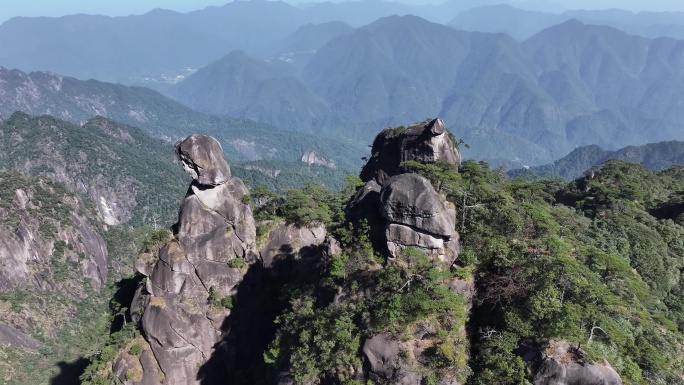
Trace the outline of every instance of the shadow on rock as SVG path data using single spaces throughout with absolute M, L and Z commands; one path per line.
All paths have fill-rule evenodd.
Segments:
M 290 244 L 281 246 L 270 267 L 264 267 L 260 262 L 250 266 L 242 281 L 238 286 L 233 308 L 222 324 L 223 338 L 214 346 L 214 350 L 208 361 L 198 370 L 197 379 L 201 385 L 222 385 L 227 383 L 244 385 L 265 384 L 273 383 L 276 374 L 263 361 L 263 353 L 275 336 L 277 326 L 274 321 L 288 306 L 286 288 L 288 284 L 317 281 L 320 248 L 316 246 L 309 246 L 301 248 L 298 253 Z
M 69 363 L 63 361 L 56 364 L 60 370 L 59 374 L 52 378 L 49 385 L 70 385 L 77 384 L 81 383 L 79 377 L 83 374 L 85 369 L 91 362 L 87 359 L 83 358 L 76 359 L 76 361 Z
M 131 321 L 131 313 L 129 308 L 122 307 L 122 304 L 131 304 L 138 288 L 145 277 L 141 274 L 136 274 L 132 277 L 122 279 L 115 284 L 116 290 L 109 304 L 109 306 L 111 313 L 114 317 L 110 329 L 110 334 L 120 331 L 125 324 Z

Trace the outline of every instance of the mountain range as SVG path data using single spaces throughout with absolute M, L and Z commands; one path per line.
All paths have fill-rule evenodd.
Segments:
M 284 128 L 316 134 L 343 133 L 346 137 L 370 139 L 380 127 L 441 116 L 453 132 L 479 150 L 465 155 L 504 164 L 537 165 L 547 163 L 579 146 L 596 144 L 608 149 L 659 141 L 684 139 L 680 104 L 682 100 L 681 41 L 670 38 L 650 39 L 631 35 L 610 27 L 589 25 L 573 20 L 545 29 L 520 44 L 507 35 L 460 31 L 413 16 L 391 16 L 337 36 L 318 49 L 303 66 L 299 78 L 296 69 L 287 70 L 283 63 L 273 59 L 258 59 L 242 52 L 234 52 L 200 70 L 164 92 L 185 104 L 212 114 L 223 114 L 259 120 Z
M 416 14 L 438 22 L 446 23 L 462 11 L 479 5 L 499 3 L 494 0 L 479 1 L 471 0 L 465 1 L 451 0 L 439 5 L 410 5 L 387 1 L 328 3 L 319 3 L 300 8 L 280 1 L 236 1 L 187 13 L 156 9 L 145 14 L 122 17 L 91 16 L 82 14 L 55 18 L 13 18 L 0 25 L 0 65 L 30 71 L 50 71 L 83 79 L 95 78 L 99 80 L 120 82 L 128 84 L 142 82 L 149 84 L 173 82 L 176 78 L 221 57 L 230 51 L 238 49 L 251 53 L 256 53 L 271 48 L 283 38 L 303 25 L 340 21 L 356 27 L 367 24 L 381 17 L 397 14 Z
M 684 142 L 678 141 L 669 141 L 665 142 L 653 143 L 639 146 L 630 146 L 613 151 L 605 150 L 596 145 L 583 146 L 574 150 L 569 154 L 551 164 L 523 169 L 512 170 L 507 173 L 512 177 L 539 178 L 561 178 L 567 180 L 573 180 L 600 166 L 609 160 L 616 159 L 632 163 L 640 163 L 649 170 L 660 171 L 678 165 L 684 164 Z
M 170 141 L 192 133 L 207 133 L 215 136 L 222 142 L 228 158 L 235 161 L 270 159 L 298 161 L 305 152 L 311 150 L 333 160 L 340 169 L 357 169 L 366 150 L 364 146 L 351 140 L 337 139 L 334 143 L 328 138 L 284 131 L 270 125 L 248 120 L 213 116 L 191 109 L 148 88 L 127 86 L 90 80 L 84 81 L 51 73 L 41 72 L 28 73 L 0 68 L 0 115 L 9 116 L 16 111 L 23 111 L 32 115 L 49 114 L 76 124 L 99 115 L 128 125 L 141 128 L 147 134 Z
M 51 19 L 16 18 L 0 25 L 0 64 L 13 63 L 15 57 L 30 58 L 31 65 L 49 67 L 64 58 L 104 71 L 109 64 L 126 73 L 130 65 L 146 71 L 157 67 L 145 57 L 188 71 L 157 88 L 174 101 L 148 89 L 117 85 L 42 72 L 27 74 L 20 71 L 1 70 L 2 115 L 21 109 L 35 115 L 47 113 L 76 122 L 99 114 L 140 128 L 152 135 L 170 140 L 198 131 L 218 136 L 231 160 L 276 159 L 294 161 L 311 149 L 347 169 L 354 169 L 365 152 L 359 142 L 367 142 L 382 128 L 441 116 L 450 129 L 475 149 L 463 155 L 510 167 L 544 165 L 580 146 L 595 144 L 609 150 L 652 142 L 684 139 L 680 104 L 682 100 L 681 41 L 665 37 L 651 38 L 635 36 L 611 27 L 586 24 L 574 19 L 543 29 L 521 43 L 502 33 L 463 32 L 413 15 L 384 17 L 365 25 L 358 25 L 396 6 L 382 1 L 368 5 L 363 17 L 354 19 L 345 10 L 358 6 L 352 3 L 322 4 L 299 8 L 279 2 L 249 2 L 235 2 L 186 14 L 158 10 L 139 16 L 112 18 L 81 15 Z M 639 24 L 677 25 L 680 14 L 576 11 L 561 16 Z M 50 65 L 18 51 L 35 48 L 41 55 L 49 51 L 22 39 L 47 42 L 56 37 L 86 47 L 75 51 L 50 43 L 58 53 L 49 57 Z M 427 9 L 440 10 L 443 16 L 472 9 L 477 4 L 448 2 L 440 6 L 404 8 L 400 13 L 428 14 Z M 176 32 L 167 34 L 152 32 L 159 22 Z M 512 7 L 494 6 L 466 12 L 503 9 L 503 14 Z M 156 47 L 148 52 L 124 50 L 128 47 Z M 205 45 L 215 51 L 184 52 L 186 45 L 198 51 Z M 115 57 L 91 49 L 105 45 Z M 260 33 L 263 24 L 270 24 L 269 35 Z M 117 78 L 99 73 L 100 80 Z M 74 74 L 73 68 L 66 66 L 64 74 Z M 108 40 L 112 30 L 118 31 L 114 40 Z M 126 34 L 138 37 L 134 45 Z M 83 27 L 96 32 L 84 34 Z
M 610 26 L 631 34 L 654 38 L 663 37 L 684 38 L 684 12 L 634 12 L 618 9 L 592 10 L 571 10 L 560 13 L 545 12 L 519 8 L 509 4 L 497 4 L 473 8 L 460 13 L 446 24 L 454 28 L 471 31 L 505 33 L 522 42 L 541 30 L 572 19 L 576 19 L 585 23 Z

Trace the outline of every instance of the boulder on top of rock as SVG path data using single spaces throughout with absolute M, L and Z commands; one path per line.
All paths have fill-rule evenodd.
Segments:
M 381 192 L 380 199 L 381 203 L 380 210 L 382 215 L 388 222 L 401 224 L 422 230 L 424 232 L 448 238 L 452 237 L 455 231 L 455 210 L 449 207 L 444 197 L 437 193 L 427 179 L 417 174 L 408 173 L 395 176 L 387 180 Z
M 407 171 L 400 166 L 402 162 L 413 160 L 422 163 L 433 163 L 439 160 L 445 161 L 454 165 L 456 171 L 461 159 L 458 149 L 446 130 L 444 122 L 438 118 L 426 123 L 420 123 L 407 128 L 386 128 L 376 136 L 372 148 L 372 156 L 362 170 L 360 177 L 365 182 L 374 179 L 380 184 L 384 183 L 387 178 Z
M 173 227 L 174 238 L 159 249 L 156 257 L 147 254 L 136 263 L 136 268 L 148 277 L 145 294 L 139 293 L 134 301 L 138 307 L 144 307 L 142 314 L 136 310 L 136 317 L 141 320 L 143 330 L 152 352 L 149 363 L 142 363 L 143 379 L 156 379 L 151 373 L 164 373 L 164 384 L 199 384 L 198 369 L 207 362 L 215 345 L 219 342 L 225 330 L 223 322 L 231 310 L 211 297 L 225 298 L 234 294 L 249 268 L 231 267 L 228 263 L 237 257 L 243 259 L 242 264 L 250 264 L 256 260 L 255 245 L 256 231 L 250 205 L 243 200 L 248 191 L 241 180 L 231 176 L 228 162 L 224 159 L 221 147 L 215 139 L 208 136 L 193 135 L 176 143 L 176 150 L 185 170 L 194 178 L 181 205 L 178 222 Z M 130 370 L 122 360 L 119 370 Z
M 218 185 L 224 183 L 230 179 L 231 175 L 229 164 L 224 158 L 223 151 L 219 142 L 211 136 L 201 135 L 192 135 L 177 142 L 175 147 L 178 158 L 182 161 L 184 169 L 189 175 L 199 183 L 203 185 Z

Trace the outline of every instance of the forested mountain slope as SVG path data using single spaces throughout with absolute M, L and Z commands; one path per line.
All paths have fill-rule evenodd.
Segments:
M 223 144 L 224 151 L 234 160 L 276 159 L 293 161 L 298 160 L 307 151 L 312 150 L 332 160 L 342 169 L 357 168 L 360 164 L 360 159 L 366 152 L 361 144 L 350 140 L 338 139 L 333 143 L 330 139 L 284 131 L 275 127 L 253 121 L 208 115 L 184 106 L 152 90 L 141 87 L 132 87 L 95 81 L 82 81 L 72 78 L 45 72 L 24 73 L 20 71 L 0 68 L 0 99 L 0 114 L 7 116 L 18 110 L 34 115 L 48 114 L 76 123 L 98 116 L 103 116 L 141 129 L 152 136 L 172 141 L 194 132 L 209 133 L 216 136 Z
M 0 155 L 0 166 L 27 175 L 49 178 L 65 185 L 74 193 L 80 193 L 96 204 L 100 218 L 110 225 L 128 223 L 132 225 L 153 225 L 168 226 L 174 223 L 176 214 L 172 206 L 186 192 L 179 185 L 184 179 L 182 172 L 172 162 L 174 158 L 171 146 L 165 142 L 151 138 L 139 130 L 101 117 L 83 121 L 80 126 L 49 116 L 32 117 L 18 111 L 0 124 L 0 145 L 5 149 Z

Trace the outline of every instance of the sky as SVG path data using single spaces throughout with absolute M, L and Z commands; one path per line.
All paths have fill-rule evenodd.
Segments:
M 14 16 L 60 16 L 77 13 L 98 14 L 113 16 L 119 16 L 133 14 L 142 14 L 154 8 L 161 8 L 184 12 L 201 9 L 211 5 L 223 5 L 232 0 L 19 0 L 0 0 L 2 4 L 0 8 L 0 23 Z M 546 0 L 553 3 L 557 3 L 569 9 L 576 9 L 580 8 L 589 9 L 621 8 L 636 11 L 648 10 L 653 11 L 684 11 L 684 1 L 680 0 Z M 416 4 L 425 3 L 439 3 L 444 0 L 394 0 L 400 2 Z M 285 0 L 293 4 L 310 0 Z M 529 0 L 509 0 L 513 3 L 520 2 L 529 2 Z

